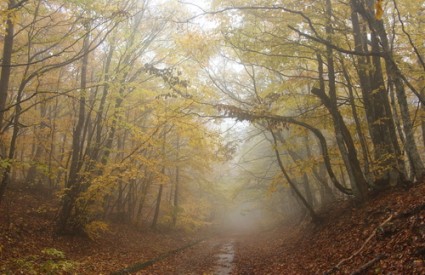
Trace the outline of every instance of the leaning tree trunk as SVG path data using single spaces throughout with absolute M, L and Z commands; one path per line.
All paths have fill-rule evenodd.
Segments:
M 280 169 L 289 185 L 296 195 L 297 198 L 301 200 L 302 203 L 307 210 L 310 216 L 314 222 L 319 222 L 320 218 L 314 210 L 313 208 L 304 197 L 296 185 L 289 176 L 283 164 L 277 145 L 277 141 L 276 134 L 271 130 L 270 129 L 271 136 L 272 134 L 274 144 L 273 145 L 274 150 L 278 163 Z
M 300 181 L 303 187 L 306 200 L 308 203 L 308 204 L 312 206 L 312 209 L 315 205 L 315 199 L 308 177 L 306 173 L 303 173 L 302 178 Z M 287 150 L 287 151 L 295 163 L 296 162 L 301 160 L 301 159 L 299 155 L 294 151 L 290 149 Z M 281 138 L 279 135 L 279 139 L 281 142 Z
M 335 75 L 334 69 L 333 54 L 331 49 L 327 47 L 328 74 L 329 82 L 329 97 L 325 93 L 325 82 L 323 78 L 323 62 L 319 54 L 317 55 L 318 59 L 319 78 L 320 82 L 320 88 L 313 88 L 311 92 L 319 98 L 323 104 L 328 110 L 332 117 L 338 146 L 350 179 L 351 186 L 356 199 L 362 201 L 367 197 L 368 191 L 368 184 L 361 169 L 353 139 L 337 107 Z
M 303 187 L 305 195 L 306 200 L 313 208 L 315 204 L 315 199 L 311 189 L 310 183 L 309 183 L 307 174 L 303 172 L 301 183 Z M 298 153 L 293 150 L 288 148 L 287 151 L 291 157 L 294 162 L 301 161 L 302 159 L 299 155 Z M 281 132 L 277 133 L 274 133 L 277 139 L 283 144 L 285 143 L 285 140 Z

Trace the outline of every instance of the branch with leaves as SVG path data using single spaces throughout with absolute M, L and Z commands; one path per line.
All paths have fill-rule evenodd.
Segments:
M 290 125 L 296 125 L 304 128 L 310 131 L 318 140 L 320 144 L 321 152 L 327 171 L 332 182 L 337 189 L 343 193 L 349 195 L 353 194 L 351 189 L 347 188 L 340 183 L 337 179 L 331 165 L 326 139 L 323 135 L 320 130 L 312 126 L 307 123 L 297 120 L 291 117 L 280 116 L 278 115 L 268 114 L 264 112 L 250 112 L 239 108 L 235 106 L 227 105 L 223 104 L 219 104 L 215 106 L 219 111 L 224 113 L 227 117 L 234 118 L 239 121 L 248 121 L 254 123 L 263 121 L 267 121 L 267 122 L 271 128 L 287 127 Z

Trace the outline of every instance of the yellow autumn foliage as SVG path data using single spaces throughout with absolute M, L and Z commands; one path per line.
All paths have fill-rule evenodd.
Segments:
M 84 231 L 87 235 L 89 238 L 93 240 L 98 238 L 101 234 L 108 231 L 108 224 L 105 224 L 107 223 L 100 221 L 96 220 L 89 223 L 84 226 Z
M 376 0 L 375 5 L 375 18 L 378 20 L 382 20 L 383 14 L 384 14 L 383 5 L 383 0 Z

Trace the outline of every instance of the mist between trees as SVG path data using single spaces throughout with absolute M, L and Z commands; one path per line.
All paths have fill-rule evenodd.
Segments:
M 59 196 L 57 230 L 61 233 L 83 233 L 94 235 L 110 221 L 126 222 L 142 227 L 194 230 L 207 226 L 234 228 L 251 228 L 294 217 L 308 217 L 318 223 L 321 218 L 320 209 L 336 200 L 366 201 L 371 194 L 398 185 L 409 185 L 424 177 L 425 119 L 424 4 L 420 1 L 329 0 L 281 1 L 203 1 L 203 7 L 181 1 L 117 0 L 99 1 L 1 0 L 0 153 L 0 207 L 4 207 L 10 188 L 26 187 Z

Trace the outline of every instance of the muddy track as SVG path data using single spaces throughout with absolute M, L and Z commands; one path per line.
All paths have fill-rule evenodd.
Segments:
M 233 239 L 221 238 L 210 238 L 203 240 L 194 242 L 175 250 L 163 254 L 151 260 L 140 263 L 136 263 L 124 269 L 111 273 L 112 274 L 198 274 L 230 275 L 234 270 L 235 247 L 236 243 Z

